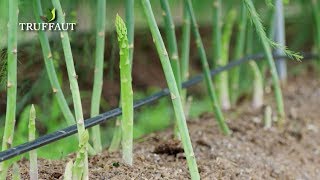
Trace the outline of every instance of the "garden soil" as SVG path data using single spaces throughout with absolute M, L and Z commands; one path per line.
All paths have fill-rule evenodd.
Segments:
M 284 97 L 287 116 L 285 124 L 280 128 L 274 124 L 269 130 L 263 127 L 263 108 L 259 110 L 252 110 L 249 100 L 242 101 L 236 108 L 225 113 L 229 126 L 234 131 L 230 137 L 224 136 L 220 133 L 212 113 L 205 113 L 197 119 L 191 119 L 188 124 L 201 178 L 210 180 L 219 179 L 312 179 L 320 179 L 320 85 L 319 76 L 309 72 L 290 79 L 284 88 Z M 134 147 L 134 163 L 132 167 L 123 164 L 119 153 L 110 153 L 106 151 L 100 154 L 90 158 L 90 179 L 117 179 L 121 180 L 130 179 L 190 179 L 185 157 L 180 143 L 173 139 L 172 129 L 168 129 L 162 132 L 151 134 L 135 142 Z M 62 179 L 66 162 L 75 157 L 71 154 L 67 159 L 60 161 L 39 159 L 39 179 Z M 23 180 L 28 178 L 28 161 L 23 159 L 20 163 Z M 270 104 L 275 112 L 274 96 L 270 91 L 266 96 L 266 104 Z

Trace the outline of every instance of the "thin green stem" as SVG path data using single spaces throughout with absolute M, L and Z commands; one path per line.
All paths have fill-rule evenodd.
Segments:
M 159 55 L 162 66 L 165 76 L 171 95 L 172 102 L 176 117 L 180 134 L 181 139 L 184 149 L 185 154 L 191 177 L 191 179 L 196 180 L 200 179 L 200 177 L 196 161 L 191 142 L 185 117 L 179 91 L 169 59 L 168 54 L 158 27 L 152 10 L 151 5 L 149 0 L 141 0 L 142 5 L 144 14 L 147 21 Z
M 215 90 L 213 85 L 209 67 L 205 51 L 199 31 L 198 27 L 194 13 L 192 5 L 191 0 L 185 0 L 185 3 L 187 3 L 188 9 L 191 19 L 191 21 L 192 31 L 196 39 L 196 43 L 200 57 L 201 62 L 204 73 L 205 80 L 208 92 L 216 117 L 216 119 L 221 130 L 225 135 L 230 135 L 231 133 L 225 121 L 218 101 L 216 95 Z
M 110 151 L 108 152 L 115 152 L 119 150 L 120 145 L 122 137 L 121 125 L 121 121 L 120 118 L 118 118 L 115 120 L 115 124 L 113 133 L 113 137 L 110 145 L 108 150 Z
M 251 0 L 243 0 L 243 3 L 245 3 L 247 11 L 248 11 L 250 19 L 252 20 L 254 26 L 255 26 L 257 33 L 261 40 L 267 58 L 271 73 L 272 77 L 275 94 L 278 112 L 279 118 L 278 122 L 280 123 L 278 124 L 283 124 L 285 119 L 284 103 L 283 102 L 282 91 L 280 85 L 279 80 L 271 50 L 271 46 L 269 43 L 270 40 L 267 37 L 260 19 Z
M 227 65 L 229 57 L 229 46 L 233 27 L 237 12 L 233 9 L 227 14 L 227 18 L 223 29 L 222 42 L 222 51 L 221 58 L 216 62 L 219 67 Z M 223 109 L 228 110 L 231 106 L 230 102 L 229 89 L 229 84 L 228 77 L 229 75 L 227 71 L 219 73 L 216 78 L 217 90 L 220 99 L 220 103 Z
M 181 90 L 181 76 L 180 69 L 179 56 L 177 42 L 175 32 L 175 27 L 173 19 L 171 13 L 169 4 L 167 0 L 160 0 L 161 7 L 163 11 L 163 19 L 164 17 L 166 35 L 168 43 L 168 49 L 169 57 L 174 75 L 175 75 L 175 77 L 179 90 Z
M 103 85 L 103 77 L 104 57 L 105 41 L 105 37 L 106 9 L 106 0 L 98 0 L 97 3 L 97 8 L 96 31 L 96 57 L 95 61 L 94 78 L 93 90 L 91 102 L 91 117 L 97 116 L 99 113 L 101 97 Z M 101 152 L 102 150 L 100 127 L 99 125 L 92 127 L 92 139 L 94 148 L 97 153 Z
M 182 88 L 181 83 L 181 76 L 179 59 L 179 55 L 176 37 L 175 32 L 175 27 L 173 19 L 171 15 L 170 7 L 168 1 L 166 0 L 160 0 L 161 7 L 163 12 L 163 16 L 165 24 L 165 28 L 168 46 L 168 49 L 169 57 L 174 75 L 178 86 L 179 91 L 180 93 Z M 177 126 L 177 122 L 175 120 L 175 127 L 174 125 L 175 134 L 176 138 L 179 138 L 179 131 Z
M 9 9 L 8 32 L 8 42 L 7 52 L 8 56 L 7 65 L 7 98 L 6 115 L 4 132 L 2 144 L 2 151 L 6 150 L 11 147 L 14 135 L 14 131 L 16 114 L 16 109 L 17 87 L 17 42 L 18 38 L 17 37 L 18 17 L 19 13 L 18 4 L 18 0 L 10 0 L 8 4 L 9 4 Z M 0 164 L 0 180 L 6 179 L 8 169 L 11 163 L 8 160 Z
M 73 58 L 68 32 L 62 31 L 60 34 L 62 44 L 65 58 L 70 85 L 73 101 L 75 111 L 75 115 L 77 124 L 79 144 L 79 149 L 75 163 L 73 168 L 73 174 L 75 179 L 88 179 L 88 158 L 87 149 L 89 134 L 87 130 L 85 130 L 84 123 L 82 108 L 80 93 L 77 79 L 78 77 L 75 70 Z M 53 5 L 57 11 L 58 16 L 57 23 L 65 23 L 64 13 L 63 13 L 61 5 L 59 0 L 52 0 Z
M 213 0 L 213 23 L 212 21 L 213 27 L 213 60 L 212 65 L 216 66 L 217 65 L 216 63 L 220 61 L 221 57 L 221 43 L 222 45 L 221 38 L 221 32 L 222 24 L 221 17 L 222 5 L 221 0 Z
M 187 81 L 189 78 L 189 65 L 190 45 L 190 39 L 191 29 L 190 16 L 186 5 L 184 2 L 183 7 L 183 21 L 182 32 L 181 51 L 181 64 L 180 62 L 181 68 L 181 82 Z M 185 112 L 187 114 L 186 109 L 187 111 L 187 90 L 185 89 L 184 88 L 181 92 L 181 97 Z
M 120 51 L 120 70 L 121 92 L 122 119 L 121 127 L 122 131 L 122 153 L 124 162 L 132 166 L 133 156 L 133 99 L 132 81 L 131 70 L 131 65 L 129 57 L 129 45 L 128 41 L 126 25 L 125 24 L 119 15 L 117 15 L 115 23 L 118 36 L 119 47 Z
M 263 106 L 264 92 L 263 80 L 263 76 L 262 72 L 259 67 L 255 61 L 251 61 L 250 60 L 249 65 L 253 73 L 253 93 L 252 106 L 254 109 L 258 109 L 262 107 Z M 252 54 L 253 52 L 253 26 L 252 28 L 251 26 L 247 28 L 248 32 L 247 37 L 247 54 Z
M 316 26 L 316 42 L 317 52 L 319 55 L 320 51 L 320 6 L 318 0 L 312 0 L 312 9 L 313 13 Z M 320 64 L 320 62 L 317 63 Z
M 263 105 L 263 96 L 264 92 L 263 87 L 263 78 L 260 70 L 256 62 L 254 61 L 250 61 L 249 64 L 250 65 L 254 75 L 253 86 L 253 93 L 252 106 L 254 109 L 258 109 L 262 107 Z
M 242 57 L 243 57 L 244 53 L 245 41 L 246 32 L 247 20 L 246 8 L 244 4 L 241 4 L 241 11 L 240 20 L 238 24 L 238 31 L 237 35 L 236 44 L 235 50 L 234 59 L 238 59 Z M 231 103 L 234 104 L 235 104 L 237 100 L 239 89 L 239 85 L 240 67 L 235 67 L 235 68 L 231 70 L 230 74 L 231 74 L 230 80 L 231 88 L 231 95 L 230 93 Z
M 33 150 L 29 152 L 30 162 L 30 173 L 29 171 L 30 176 L 30 180 L 38 180 L 38 172 L 37 155 L 37 150 Z M 31 141 L 35 140 L 36 128 L 35 122 L 36 116 L 36 112 L 33 104 L 32 104 L 30 109 L 29 124 L 28 128 L 29 130 L 29 141 Z
M 53 93 L 57 100 L 59 105 L 60 109 L 62 112 L 68 125 L 72 125 L 76 122 L 75 121 L 74 117 L 70 109 L 63 93 L 55 70 L 53 57 L 51 51 L 48 37 L 47 36 L 45 31 L 38 31 L 38 36 L 41 45 L 46 69 L 52 89 Z M 43 15 L 43 14 L 40 0 L 33 0 L 33 6 L 34 16 L 37 23 L 41 23 L 42 21 L 39 16 Z
M 126 23 L 127 31 L 129 47 L 129 58 L 131 65 L 133 60 L 134 44 L 134 0 L 127 0 L 125 1 Z

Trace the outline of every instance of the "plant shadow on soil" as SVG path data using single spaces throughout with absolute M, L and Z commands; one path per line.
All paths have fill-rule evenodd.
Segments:
M 287 115 L 286 124 L 280 129 L 274 126 L 270 129 L 264 129 L 263 124 L 263 110 L 253 111 L 250 107 L 250 102 L 246 101 L 226 114 L 230 127 L 234 134 L 230 137 L 223 136 L 219 131 L 215 121 L 211 113 L 204 113 L 199 118 L 191 120 L 188 124 L 194 149 L 202 179 L 320 179 L 320 152 L 319 148 L 320 144 L 320 113 L 318 109 L 320 105 L 320 81 L 314 73 L 307 72 L 291 78 L 283 89 Z M 154 133 L 144 137 L 144 141 L 136 142 L 134 146 L 134 165 L 130 167 L 122 163 L 121 153 L 109 153 L 105 151 L 99 155 L 90 158 L 90 179 L 188 179 L 189 177 L 186 161 L 180 143 L 173 140 L 172 128 L 162 132 Z M 39 179 L 62 179 L 65 165 L 67 161 L 75 158 L 74 154 L 63 160 L 51 160 L 39 159 Z M 23 179 L 28 179 L 28 161 L 25 159 L 20 161 L 21 171 Z M 266 103 L 271 105 L 275 109 L 273 93 L 268 93 L 266 97 Z

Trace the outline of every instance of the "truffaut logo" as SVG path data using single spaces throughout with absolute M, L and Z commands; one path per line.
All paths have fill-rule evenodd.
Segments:
M 48 10 L 45 16 L 40 16 L 40 18 L 45 22 L 41 23 L 19 23 L 20 29 L 23 31 L 74 31 L 75 29 L 76 23 L 57 23 L 56 21 L 58 17 L 58 14 L 55 8 L 51 9 L 48 9 Z
M 45 15 L 47 16 L 40 16 L 41 19 L 45 22 L 49 23 L 55 21 L 57 18 L 56 13 L 57 15 L 56 10 L 54 7 L 53 9 L 49 9 L 47 14 Z

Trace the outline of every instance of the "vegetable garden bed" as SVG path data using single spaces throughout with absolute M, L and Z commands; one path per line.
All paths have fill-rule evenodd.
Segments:
M 0 31 L 7 35 L 0 51 L 0 115 L 2 147 L 0 154 L 0 180 L 11 179 L 58 179 L 71 180 L 106 179 L 262 179 L 319 179 L 319 173 L 319 112 L 320 82 L 318 76 L 320 41 L 320 8 L 318 0 L 308 2 L 276 0 L 260 1 L 249 0 L 233 1 L 211 0 L 212 15 L 207 34 L 200 31 L 199 8 L 204 10 L 203 2 L 188 0 L 177 1 L 159 0 L 159 7 L 162 11 L 162 29 L 158 20 L 156 2 L 148 0 L 139 0 L 139 11 L 145 26 L 137 27 L 135 0 L 125 0 L 116 14 L 108 16 L 106 0 L 79 3 L 79 12 L 70 10 L 72 4 L 55 0 L 48 2 L 34 0 L 29 4 L 21 0 L 7 0 L 0 3 L 9 9 L 1 8 Z M 95 25 L 89 28 L 89 38 L 84 37 L 73 29 L 28 29 L 35 23 L 50 26 L 76 21 L 75 26 L 89 20 L 84 13 L 94 16 Z M 19 10 L 26 14 L 31 8 L 34 16 L 31 20 L 19 17 Z M 35 36 L 39 39 L 39 44 L 32 41 L 26 43 L 27 48 L 21 44 L 22 40 Z M 297 25 L 294 21 L 312 22 L 313 26 L 304 29 L 302 24 Z M 141 27 L 149 35 L 136 40 Z M 110 18 L 115 32 L 109 33 L 106 26 Z M 161 84 L 161 88 L 152 89 L 146 81 L 150 81 L 157 86 Z M 295 14 L 285 14 L 285 8 L 299 12 Z M 162 82 L 155 82 L 155 78 L 144 72 L 156 75 Z M 296 63 L 306 59 L 318 60 L 313 62 Z M 137 77 L 145 86 L 141 87 L 135 82 Z M 205 86 L 188 89 L 200 82 Z M 96 5 L 85 10 L 81 8 L 90 4 Z M 7 30 L 3 32 L 3 23 L 7 23 Z M 105 91 L 112 92 L 112 101 Z M 21 24 L 26 24 L 26 30 L 19 28 Z M 285 58 L 297 61 L 286 63 Z M 180 17 L 179 21 L 174 20 L 177 13 Z M 307 53 L 296 50 L 305 48 Z M 135 111 L 144 105 L 143 111 Z M 180 31 L 174 28 L 179 23 Z M 49 11 L 42 10 L 49 7 Z
M 252 179 L 316 179 L 320 178 L 320 158 L 319 154 L 320 140 L 320 123 L 319 119 L 320 113 L 317 109 L 320 105 L 320 82 L 315 73 L 306 72 L 298 76 L 290 78 L 289 84 L 283 89 L 288 121 L 282 129 L 273 128 L 267 130 L 263 126 L 263 110 L 252 111 L 250 101 L 241 102 L 239 108 L 231 110 L 225 113 L 233 133 L 231 137 L 224 136 L 220 133 L 211 113 L 205 113 L 198 118 L 190 120 L 188 124 L 193 145 L 202 179 Z M 169 129 L 165 131 L 154 133 L 136 141 L 134 148 L 134 165 L 130 167 L 122 163 L 121 153 L 109 153 L 105 151 L 98 155 L 91 157 L 89 161 L 90 179 L 128 179 L 132 178 L 143 179 L 185 179 L 190 177 L 181 145 L 173 139 L 173 131 Z M 39 159 L 39 179 L 61 179 L 68 159 L 62 161 Z M 28 161 L 23 159 L 20 163 L 23 180 L 28 178 Z M 274 105 L 272 93 L 267 95 L 266 102 Z M 75 158 L 71 154 L 69 158 Z

